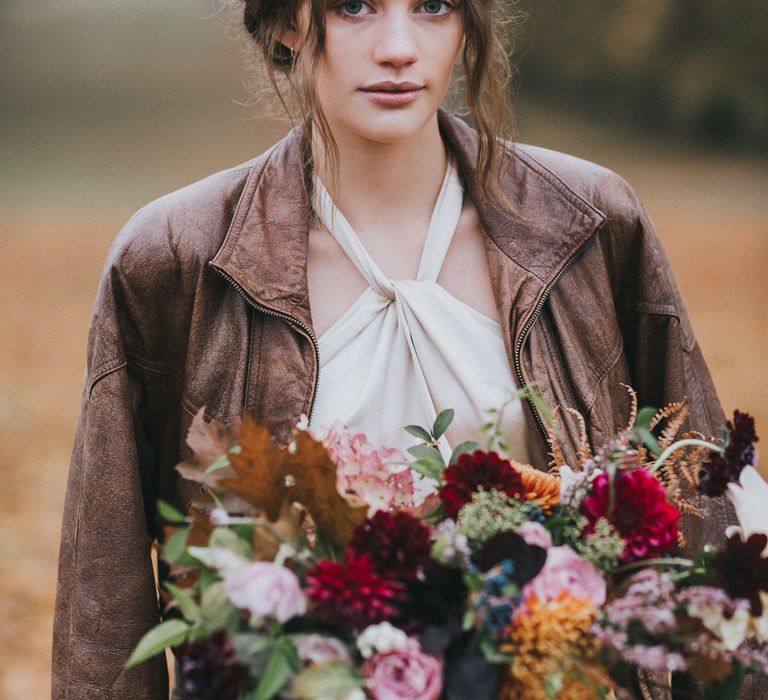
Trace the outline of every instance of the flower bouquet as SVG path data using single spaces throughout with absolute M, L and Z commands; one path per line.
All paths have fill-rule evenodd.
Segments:
M 549 473 L 500 456 L 495 434 L 484 449 L 470 441 L 456 447 L 447 464 L 437 446 L 454 413 L 443 410 L 432 427 L 406 427 L 421 443 L 409 449 L 410 460 L 396 450 L 373 447 L 366 438 L 336 425 L 322 441 L 298 425 L 288 446 L 276 448 L 267 429 L 246 416 L 231 427 L 207 422 L 198 413 L 187 439 L 193 455 L 177 468 L 184 477 L 200 483 L 201 492 L 186 515 L 161 502 L 158 512 L 168 523 L 162 554 L 173 579 L 162 584 L 167 619 L 145 635 L 126 664 L 129 668 L 172 646 L 177 659 L 177 684 L 189 700 L 347 699 L 432 700 L 439 698 L 628 698 L 640 671 L 665 676 L 685 671 L 706 687 L 709 698 L 736 698 L 746 673 L 768 673 L 768 557 L 764 505 L 768 488 L 754 467 L 754 420 L 738 411 L 719 440 L 691 433 L 675 440 L 688 412 L 684 401 L 659 411 L 633 408 L 629 426 L 593 455 L 584 440 L 578 464 L 567 465 L 555 447 Z M 742 523 L 720 550 L 710 546 L 681 557 L 681 514 L 702 515 L 700 494 L 730 497 Z M 418 501 L 424 484 L 432 485 L 432 493 Z

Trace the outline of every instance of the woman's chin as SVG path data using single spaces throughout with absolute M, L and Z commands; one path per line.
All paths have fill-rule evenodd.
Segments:
M 407 141 L 416 137 L 423 132 L 435 115 L 437 110 L 415 109 L 410 105 L 406 107 L 393 108 L 389 107 L 374 107 L 361 111 L 353 123 L 347 123 L 342 128 L 349 133 L 356 134 L 359 138 L 375 143 L 393 145 Z

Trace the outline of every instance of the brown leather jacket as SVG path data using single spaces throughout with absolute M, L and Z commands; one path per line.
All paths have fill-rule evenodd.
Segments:
M 166 660 L 160 657 L 125 674 L 120 668 L 141 636 L 160 619 L 149 549 L 160 532 L 154 505 L 158 497 L 185 509 L 196 488 L 175 473 L 192 416 L 204 405 L 209 415 L 227 424 L 245 409 L 284 441 L 301 413 L 310 414 L 319 372 L 306 280 L 309 211 L 299 153 L 302 132 L 297 129 L 261 156 L 158 199 L 135 214 L 116 239 L 108 258 L 98 294 L 89 337 L 86 381 L 71 464 L 63 523 L 53 649 L 53 696 L 61 700 L 167 698 Z M 505 153 L 503 191 L 520 215 L 515 220 L 492 209 L 475 178 L 476 134 L 461 121 L 440 112 L 440 128 L 453 152 L 487 234 L 488 261 L 510 363 L 521 385 L 534 385 L 549 406 L 575 407 L 586 419 L 590 439 L 596 446 L 627 421 L 630 403 L 621 382 L 635 386 L 641 405 L 660 405 L 689 396 L 692 427 L 714 435 L 724 418 L 667 261 L 646 214 L 631 188 L 613 172 L 578 158 L 519 144 Z M 710 500 L 705 526 L 691 525 L 688 535 L 694 545 L 706 539 L 719 539 L 726 522 L 725 504 Z M 537 464 L 546 464 L 545 426 L 533 407 L 527 406 L 528 426 L 538 441 Z M 570 419 L 565 425 L 565 454 L 574 457 L 579 427 Z

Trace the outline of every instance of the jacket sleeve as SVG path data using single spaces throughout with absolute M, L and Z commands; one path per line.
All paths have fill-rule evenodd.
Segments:
M 635 220 L 637 238 L 631 260 L 631 272 L 628 276 L 637 291 L 624 315 L 625 352 L 640 405 L 662 406 L 688 397 L 689 418 L 683 430 L 696 430 L 707 436 L 719 436 L 726 422 L 712 378 L 694 334 L 686 308 L 665 253 L 643 206 L 636 201 L 638 214 Z M 699 550 L 707 543 L 723 545 L 726 527 L 737 523 L 734 510 L 725 498 L 708 498 L 686 490 L 685 494 L 702 513 L 703 517 L 684 514 L 682 529 L 686 542 L 685 551 L 690 552 Z M 704 698 L 703 688 L 687 675 L 675 675 L 672 690 L 672 698 Z M 768 697 L 768 677 L 753 674 L 747 677 L 740 696 L 742 700 L 755 700 Z M 640 677 L 643 698 L 668 698 L 660 679 L 652 673 Z
M 107 267 L 98 296 L 89 337 L 86 381 L 72 455 L 65 501 L 61 541 L 53 645 L 52 697 L 57 700 L 168 698 L 167 665 L 162 655 L 125 673 L 122 667 L 140 638 L 159 621 L 158 600 L 150 553 L 153 538 L 155 455 L 148 436 L 148 395 L 152 393 L 143 373 L 128 363 L 122 338 L 124 331 L 117 273 Z

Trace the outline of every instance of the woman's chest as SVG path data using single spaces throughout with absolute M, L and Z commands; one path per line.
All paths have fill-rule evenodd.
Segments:
M 307 277 L 313 327 L 317 336 L 322 336 L 354 303 L 370 285 L 360 268 L 359 256 L 356 263 L 324 226 L 318 222 L 310 228 L 307 270 Z M 458 300 L 498 322 L 499 316 L 492 289 L 485 249 L 484 236 L 477 213 L 469 198 L 465 198 L 460 218 L 444 258 L 438 265 L 437 284 Z M 393 234 L 387 241 L 367 239 L 364 232 L 359 232 L 359 238 L 365 249 L 364 255 L 370 258 L 385 277 L 391 280 L 416 278 L 421 259 L 430 253 L 424 250 L 425 236 L 416 231 Z

